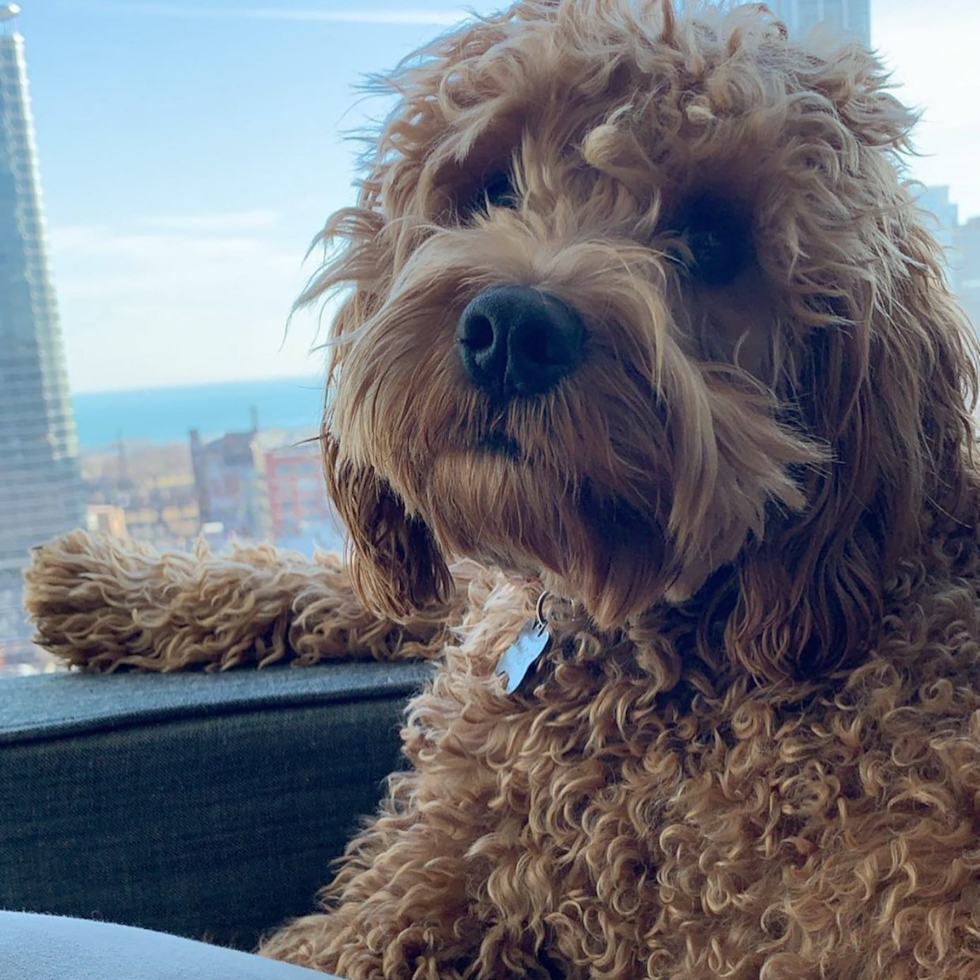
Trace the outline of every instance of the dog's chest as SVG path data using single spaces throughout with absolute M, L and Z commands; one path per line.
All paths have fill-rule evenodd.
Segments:
M 761 699 L 747 700 L 727 713 L 666 707 L 636 680 L 619 679 L 578 700 L 524 698 L 496 720 L 479 764 L 487 781 L 486 822 L 472 852 L 496 911 L 505 921 L 537 922 L 570 957 L 609 958 L 625 976 L 640 976 L 660 962 L 665 977 L 709 970 L 754 978 L 767 958 L 825 946 L 828 957 L 844 932 L 866 930 L 867 905 L 916 909 L 948 892 L 950 875 L 958 876 L 958 904 L 970 905 L 969 888 L 980 898 L 980 850 L 964 851 L 980 821 L 980 744 L 967 711 L 937 704 L 935 716 L 911 710 L 907 694 L 897 689 L 872 711 L 867 701 L 886 697 L 866 690 L 858 697 L 778 709 Z

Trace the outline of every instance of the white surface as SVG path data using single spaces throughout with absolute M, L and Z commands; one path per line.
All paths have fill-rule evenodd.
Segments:
M 325 974 L 239 952 L 145 930 L 93 921 L 24 913 L 0 912 L 0 979 L 5 980 L 308 980 L 326 980 Z

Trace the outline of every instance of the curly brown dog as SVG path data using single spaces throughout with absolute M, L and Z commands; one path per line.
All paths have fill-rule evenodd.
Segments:
M 440 657 L 434 680 L 411 704 L 402 737 L 411 770 L 394 774 L 379 814 L 352 843 L 319 913 L 295 921 L 265 943 L 264 953 L 352 978 L 657 978 L 661 980 L 976 980 L 980 975 L 980 556 L 972 416 L 972 341 L 943 283 L 938 250 L 900 177 L 899 161 L 913 118 L 887 90 L 881 67 L 861 48 L 801 46 L 759 6 L 683 14 L 665 0 L 528 0 L 439 40 L 390 79 L 401 100 L 382 132 L 355 206 L 332 218 L 322 237 L 346 241 L 301 300 L 311 303 L 338 285 L 351 290 L 333 325 L 335 389 L 323 429 L 329 487 L 352 536 L 349 574 L 332 558 L 310 566 L 260 547 L 227 557 L 159 556 L 116 542 L 76 535 L 38 551 L 29 586 L 41 640 L 70 662 L 108 670 L 124 662 L 151 669 L 363 654 Z M 550 645 L 510 695 L 497 669 L 543 594 Z

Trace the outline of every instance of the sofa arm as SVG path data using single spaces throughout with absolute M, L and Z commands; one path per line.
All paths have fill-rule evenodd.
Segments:
M 432 669 L 420 664 L 334 663 L 323 667 L 203 674 L 89 676 L 60 674 L 0 681 L 0 908 L 99 918 L 246 949 L 288 917 L 312 911 L 315 892 L 331 878 L 331 863 L 357 827 L 359 817 L 374 811 L 385 775 L 398 765 L 398 722 L 407 697 L 422 685 Z

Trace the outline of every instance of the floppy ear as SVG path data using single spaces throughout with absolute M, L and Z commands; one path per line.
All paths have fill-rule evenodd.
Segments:
M 332 429 L 333 406 L 328 396 L 321 432 L 324 469 L 328 492 L 348 531 L 348 566 L 353 587 L 366 607 L 384 616 L 401 621 L 421 609 L 451 601 L 454 580 L 428 526 L 417 516 L 407 514 L 402 500 L 368 463 L 356 462 L 344 452 Z M 318 240 L 329 241 L 338 236 L 347 239 L 347 248 L 317 275 L 296 303 L 298 307 L 311 303 L 341 283 L 353 283 L 357 285 L 338 310 L 331 325 L 332 356 L 327 381 L 328 393 L 342 369 L 352 339 L 378 307 L 377 294 L 362 284 L 382 281 L 385 252 L 375 244 L 383 222 L 379 215 L 365 206 L 340 211 L 331 218 Z M 370 204 L 376 189 L 368 180 L 362 190 L 362 203 Z
M 901 571 L 900 561 L 928 555 L 934 541 L 974 526 L 976 501 L 972 414 L 976 392 L 976 340 L 943 281 L 941 249 L 924 228 L 921 214 L 895 172 L 895 154 L 906 148 L 914 117 L 888 90 L 888 78 L 871 55 L 850 44 L 831 59 L 810 58 L 802 85 L 823 93 L 798 119 L 812 151 L 805 167 L 794 172 L 792 198 L 773 201 L 771 241 L 782 243 L 782 258 L 773 258 L 770 272 L 791 287 L 792 319 L 806 329 L 783 351 L 779 394 L 788 409 L 786 423 L 829 448 L 830 462 L 797 475 L 808 500 L 804 512 L 767 527 L 765 540 L 750 543 L 737 563 L 737 588 L 726 636 L 732 656 L 757 676 L 773 679 L 819 673 L 857 660 L 874 644 L 884 611 L 886 583 Z
M 738 593 L 725 637 L 732 656 L 756 676 L 770 680 L 814 675 L 851 662 L 869 650 L 882 617 L 885 582 L 898 571 L 898 559 L 922 552 L 931 537 L 939 537 L 964 524 L 972 525 L 972 413 L 968 405 L 977 386 L 969 328 L 947 292 L 936 258 L 938 247 L 911 217 L 889 230 L 901 249 L 902 270 L 878 283 L 859 284 L 844 302 L 850 322 L 811 328 L 789 398 L 798 410 L 797 422 L 832 449 L 832 462 L 801 476 L 808 503 L 806 512 L 768 530 L 766 538 L 747 547 L 737 568 Z
M 325 431 L 323 436 L 325 471 L 329 493 L 349 532 L 348 561 L 352 585 L 365 606 L 381 615 L 400 621 L 425 608 L 450 603 L 453 592 L 452 576 L 428 526 L 418 517 L 406 514 L 403 502 L 371 467 L 357 465 L 342 456 L 338 441 Z

